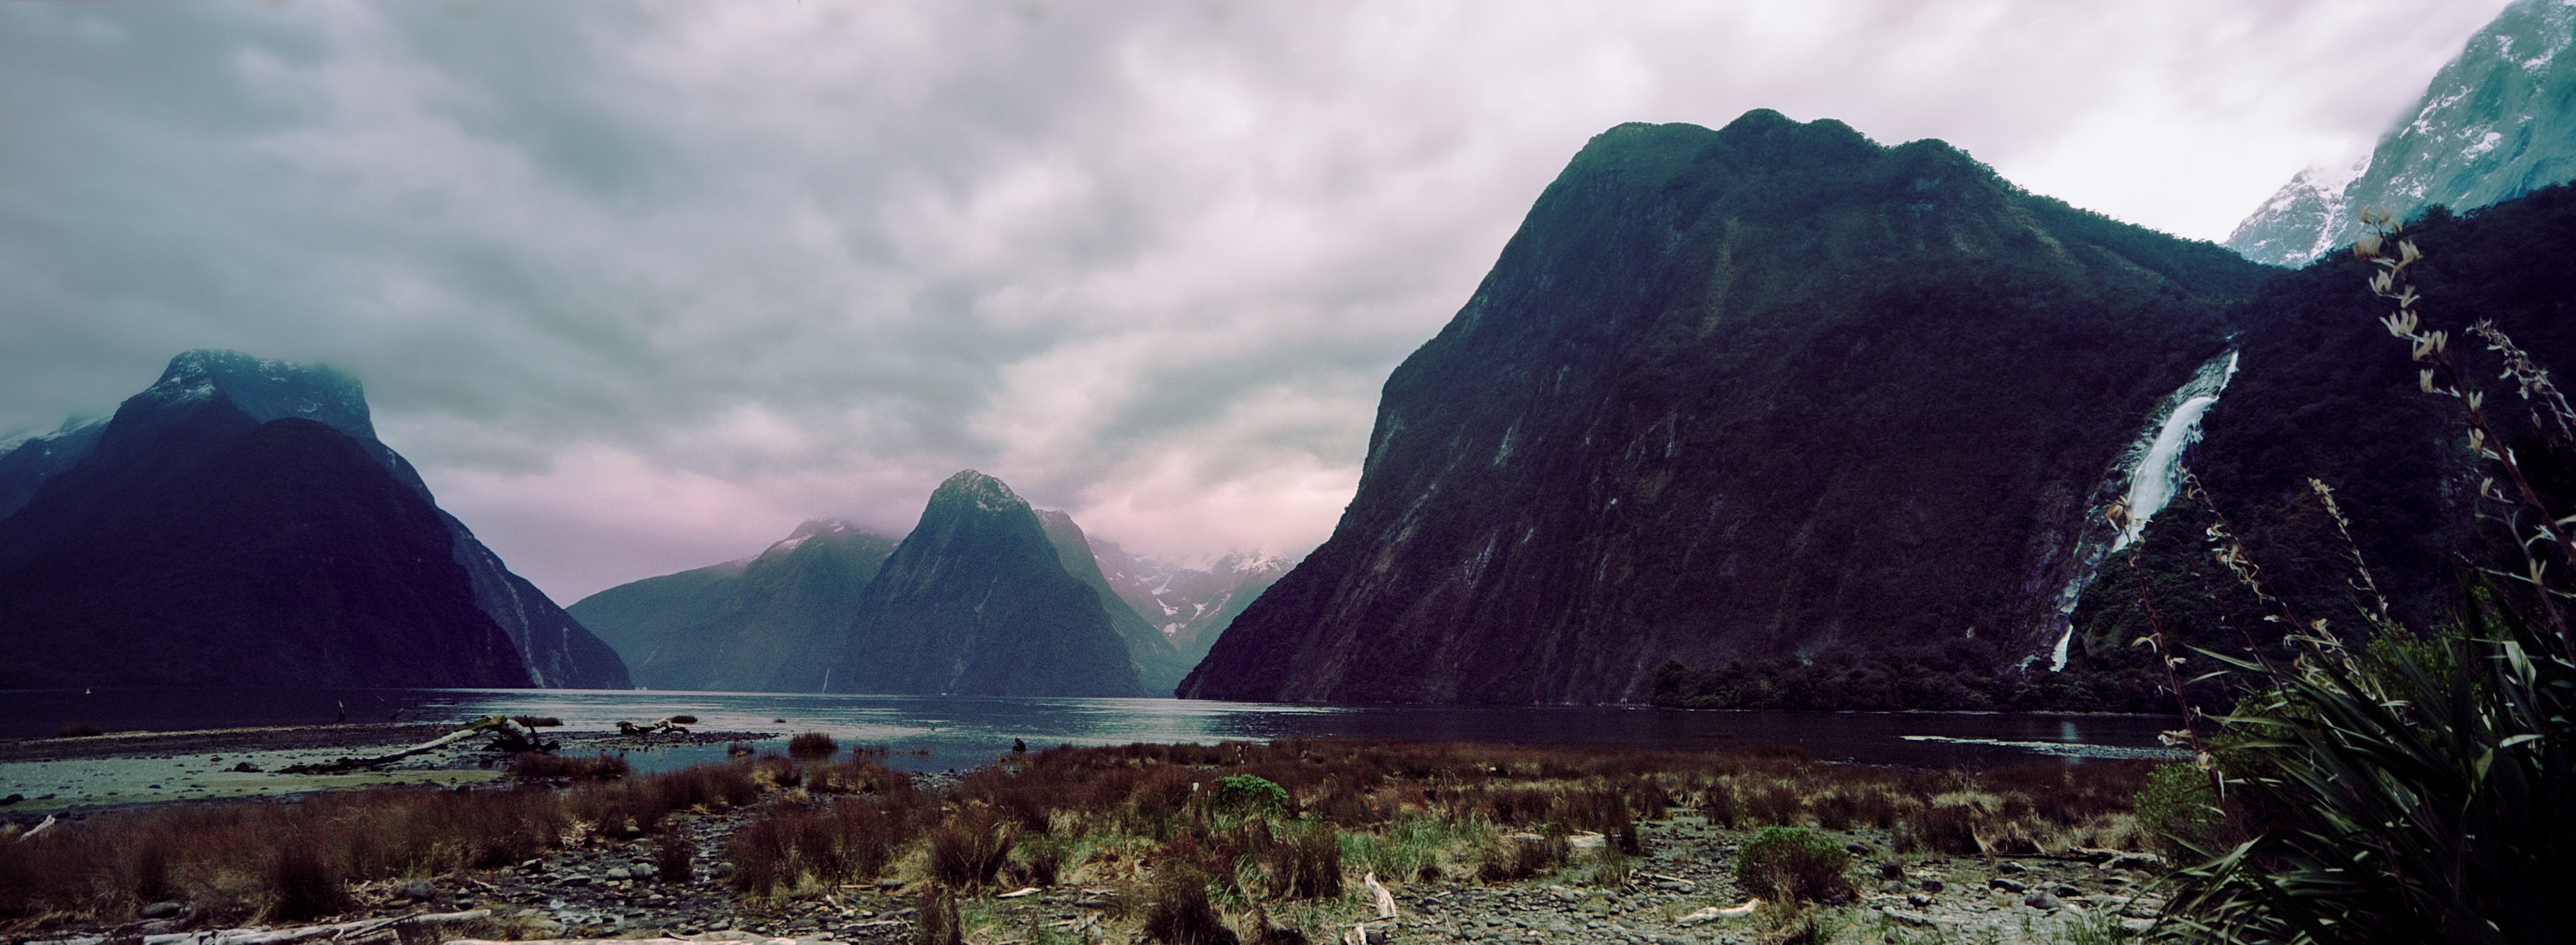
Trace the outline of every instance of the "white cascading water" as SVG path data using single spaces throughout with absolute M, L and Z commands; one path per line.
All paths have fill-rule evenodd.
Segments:
M 2149 520 L 2169 503 L 2179 483 L 2180 461 L 2183 452 L 2200 438 L 2200 419 L 2217 400 L 2236 370 L 2239 355 L 2229 352 L 2214 379 L 2207 365 L 2179 394 L 2183 398 L 2169 413 L 2151 441 L 2130 470 L 2127 495 L 2128 523 L 2108 549 L 2114 553 L 2140 538 Z
M 2128 519 L 2126 526 L 2106 545 L 2087 550 L 2085 564 L 2061 596 L 2060 619 L 2067 621 L 2052 651 L 2051 672 L 2062 671 L 2068 660 L 2072 634 L 2071 615 L 2084 589 L 2089 586 L 2102 559 L 2137 540 L 2152 517 L 2169 503 L 2179 485 L 2182 454 L 2200 438 L 2200 420 L 2217 400 L 2238 369 L 2238 352 L 2230 351 L 2205 363 L 2181 388 L 2165 399 L 2164 418 L 2129 449 L 2125 466 Z

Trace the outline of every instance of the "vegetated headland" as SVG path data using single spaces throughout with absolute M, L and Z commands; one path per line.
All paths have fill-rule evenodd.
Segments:
M 780 754 L 741 745 L 734 760 L 639 777 L 615 756 L 511 755 L 505 781 L 322 793 L 291 800 L 194 801 L 0 829 L 0 936 L 12 941 L 231 941 L 217 930 L 336 923 L 339 941 L 758 935 L 814 940 L 980 942 L 1375 942 L 1709 942 L 1963 934 L 2017 941 L 2146 926 L 2157 912 L 2136 888 L 2162 871 L 2152 849 L 2165 825 L 2140 821 L 2139 797 L 2156 798 L 2157 768 L 2149 762 L 2035 763 L 1984 770 L 1914 770 L 1818 762 L 1792 746 L 1652 751 L 1348 740 L 1012 750 L 966 774 L 912 775 L 881 765 L 882 749 L 850 748 L 809 733 Z

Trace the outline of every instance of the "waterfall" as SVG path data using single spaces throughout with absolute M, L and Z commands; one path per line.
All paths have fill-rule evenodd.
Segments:
M 2204 363 L 2187 382 L 2160 402 L 2156 422 L 2146 428 L 2124 455 L 2117 474 L 2124 480 L 2129 515 L 2127 524 L 2107 542 L 2088 538 L 2078 550 L 2076 573 L 2061 593 L 2057 619 L 2059 633 L 2051 654 L 2051 672 L 2062 671 L 2069 657 L 2072 634 L 2072 614 L 2086 588 L 2092 583 L 2104 558 L 2138 540 L 2149 520 L 2170 502 L 2179 483 L 2182 455 L 2200 437 L 2200 420 L 2217 400 L 2238 369 L 2238 352 L 2231 350 Z
M 2200 438 L 2200 421 L 2235 373 L 2239 357 L 2233 350 L 2224 356 L 2224 367 L 2212 372 L 2219 360 L 2208 363 L 2175 395 L 2183 399 L 2174 405 L 2143 450 L 2132 447 L 2136 457 L 2129 466 L 2127 498 L 2129 522 L 2107 550 L 2116 552 L 2138 539 L 2151 518 L 2169 503 L 2179 482 L 2181 454 Z

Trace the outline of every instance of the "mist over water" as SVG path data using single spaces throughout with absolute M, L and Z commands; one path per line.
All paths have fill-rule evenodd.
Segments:
M 1996 714 L 1697 711 L 1611 706 L 1451 707 L 1298 705 L 1165 699 L 996 698 L 641 691 L 473 690 L 182 690 L 0 691 L 0 737 L 41 738 L 75 721 L 115 731 L 319 724 L 393 721 L 448 724 L 494 714 L 556 717 L 563 733 L 610 731 L 618 721 L 644 722 L 680 714 L 697 716 L 697 733 L 828 734 L 843 746 L 882 746 L 892 751 L 880 760 L 894 767 L 922 772 L 971 769 L 1009 751 L 1015 738 L 1038 750 L 1048 747 L 1325 737 L 1483 742 L 1644 749 L 1705 750 L 1764 743 L 1797 744 L 1819 759 L 1923 767 L 1999 765 L 2047 759 L 2068 761 L 2168 756 L 2155 737 L 2174 722 L 2165 717 Z M 629 762 L 645 773 L 725 758 L 724 743 L 628 752 Z M 762 751 L 784 751 L 783 739 L 757 742 Z

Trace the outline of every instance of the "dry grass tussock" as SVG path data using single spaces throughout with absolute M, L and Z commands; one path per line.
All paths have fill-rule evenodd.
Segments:
M 89 817 L 74 828 L 0 846 L 0 926 L 52 913 L 120 923 L 151 901 L 180 900 L 206 921 L 325 916 L 339 908 L 352 881 L 490 870 L 594 838 L 658 835 L 673 814 L 757 805 L 764 812 L 735 831 L 723 851 L 733 893 L 755 901 L 826 895 L 839 885 L 885 879 L 961 897 L 967 925 L 980 914 L 974 896 L 1007 888 L 1064 883 L 1119 890 L 1119 922 L 1190 939 L 1212 934 L 1209 915 L 1247 940 L 1287 941 L 1297 928 L 1321 929 L 1364 907 L 1363 873 L 1396 885 L 1429 880 L 1613 877 L 1621 857 L 1645 852 L 1636 825 L 1687 808 L 1728 829 L 1782 825 L 1886 829 L 1911 849 L 1952 853 L 2134 844 L 2121 825 L 2146 765 L 2041 764 L 1981 773 L 1910 771 L 1819 763 L 1793 750 L 1636 751 L 1294 739 L 1277 743 L 1059 748 L 1008 756 L 936 793 L 916 789 L 909 777 L 866 760 L 818 761 L 768 755 L 652 776 L 500 790 L 385 789 L 285 803 L 194 805 Z M 1575 854 L 1569 838 L 1601 833 L 1603 853 Z M 691 869 L 680 846 L 666 844 L 673 875 Z

